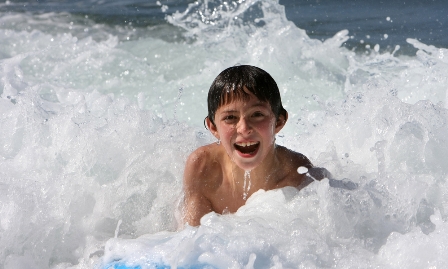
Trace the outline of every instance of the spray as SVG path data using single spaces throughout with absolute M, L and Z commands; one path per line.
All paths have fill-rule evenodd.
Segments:
M 245 171 L 244 177 L 243 192 L 243 199 L 246 200 L 247 198 L 247 196 L 251 186 L 250 175 L 250 171 Z M 247 190 L 246 188 L 247 185 Z

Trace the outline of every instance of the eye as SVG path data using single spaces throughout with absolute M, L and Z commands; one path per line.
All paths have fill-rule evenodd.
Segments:
M 253 113 L 252 116 L 253 117 L 263 117 L 264 115 L 262 112 L 258 111 L 257 111 Z
M 227 115 L 223 117 L 223 121 L 226 123 L 233 123 L 237 122 L 238 118 L 234 115 Z

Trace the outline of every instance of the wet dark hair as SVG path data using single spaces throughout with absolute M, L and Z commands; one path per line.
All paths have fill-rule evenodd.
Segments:
M 220 106 L 228 104 L 235 100 L 247 100 L 250 98 L 245 89 L 256 96 L 260 101 L 269 103 L 273 112 L 277 120 L 280 115 L 284 115 L 287 119 L 287 112 L 282 105 L 280 93 L 277 85 L 274 79 L 265 71 L 257 67 L 248 65 L 241 65 L 228 68 L 223 71 L 216 77 L 211 86 L 208 93 L 208 117 L 214 125 L 215 113 Z

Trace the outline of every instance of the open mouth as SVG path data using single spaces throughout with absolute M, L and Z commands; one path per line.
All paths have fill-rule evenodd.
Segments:
M 235 143 L 234 145 L 236 150 L 237 150 L 243 154 L 246 155 L 250 155 L 255 154 L 259 147 L 260 143 L 261 142 L 250 142 L 244 143 Z

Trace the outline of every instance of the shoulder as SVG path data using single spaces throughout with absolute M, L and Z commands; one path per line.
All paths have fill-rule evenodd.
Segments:
M 308 168 L 312 168 L 313 166 L 309 159 L 304 155 L 298 152 L 296 152 L 292 150 L 282 146 L 276 145 L 277 149 L 279 153 L 279 156 L 282 162 L 283 163 L 296 169 L 301 166 L 307 167 Z
M 202 172 L 208 168 L 208 165 L 210 165 L 217 161 L 217 148 L 215 148 L 213 144 L 209 144 L 211 145 L 202 146 L 197 149 L 191 153 L 187 159 L 186 164 L 186 169 L 191 167 L 194 171 L 198 172 Z
M 297 172 L 298 168 L 302 166 L 312 170 L 313 166 L 309 159 L 304 155 L 300 153 L 294 151 L 282 146 L 277 146 L 278 157 L 280 162 L 282 165 L 283 171 L 279 179 L 281 183 L 277 186 L 290 186 L 297 187 L 300 189 L 310 183 L 309 179 L 304 175 Z
M 219 177 L 221 171 L 220 156 L 220 152 L 219 147 L 215 144 L 212 144 L 200 147 L 190 154 L 186 162 L 184 174 L 184 186 L 193 188 L 197 190 L 203 189 L 205 187 L 211 187 L 215 184 L 210 184 L 215 178 Z
M 221 170 L 219 160 L 219 148 L 215 147 L 217 145 L 210 144 L 199 148 L 192 152 L 187 159 L 184 174 L 184 198 L 183 221 L 195 226 L 200 224 L 201 217 L 214 209 L 209 198 L 216 188 L 215 186 L 218 184 Z
M 300 185 L 302 188 L 314 180 L 321 180 L 324 178 L 332 178 L 331 173 L 327 169 L 320 167 L 315 167 L 306 156 L 302 154 L 281 146 L 279 146 L 279 149 L 282 154 L 280 154 L 283 162 L 289 171 L 289 177 L 287 178 L 299 179 Z M 302 166 L 308 168 L 308 172 L 304 175 L 298 174 L 297 169 Z

